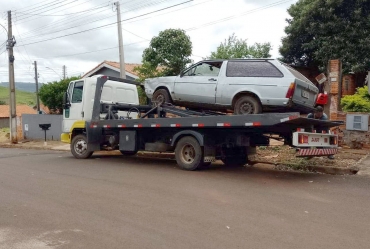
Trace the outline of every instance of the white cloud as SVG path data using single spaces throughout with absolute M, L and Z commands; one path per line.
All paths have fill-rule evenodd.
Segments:
M 37 61 L 41 82 L 57 80 L 62 73 L 62 66 L 66 64 L 68 76 L 86 72 L 104 60 L 119 61 L 117 30 L 117 25 L 112 25 L 96 29 L 96 27 L 116 22 L 116 13 L 112 9 L 112 4 L 106 0 L 72 0 L 60 2 L 54 0 L 42 1 L 33 0 L 25 1 L 7 1 L 2 4 L 2 10 L 12 10 L 14 23 L 12 32 L 17 41 L 14 51 L 15 55 L 15 81 L 34 82 L 32 61 Z M 198 61 L 209 54 L 225 39 L 234 32 L 239 38 L 248 39 L 249 43 L 262 42 L 271 42 L 273 46 L 272 57 L 279 57 L 278 48 L 284 35 L 285 20 L 288 16 L 286 9 L 297 0 L 286 1 L 282 0 L 195 0 L 191 2 L 147 15 L 144 14 L 185 2 L 178 0 L 122 0 L 121 5 L 122 21 L 140 15 L 145 16 L 122 22 L 123 38 L 125 46 L 125 62 L 130 63 L 137 63 L 141 61 L 142 52 L 148 45 L 150 39 L 161 31 L 168 28 L 179 28 L 187 30 L 193 44 L 193 60 Z M 7 70 L 7 53 L 2 53 L 0 57 L 0 81 L 8 81 Z M 0 24 L 7 26 L 6 17 L 6 12 L 0 12 Z M 6 34 L 0 32 L 0 45 L 6 40 Z M 231 16 L 230 20 L 217 21 Z M 81 32 L 87 29 L 94 29 L 87 32 Z M 57 39 L 51 38 L 67 35 Z M 68 34 L 80 32 L 72 36 Z M 214 21 L 215 25 L 208 25 Z M 2 47 L 0 53 L 6 48 Z M 104 50 L 99 52 L 91 51 Z

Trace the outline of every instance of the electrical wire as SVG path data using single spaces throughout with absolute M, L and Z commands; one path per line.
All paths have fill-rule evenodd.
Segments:
M 49 35 L 55 33 L 61 32 L 66 30 L 71 29 L 82 26 L 91 24 L 92 23 L 115 17 L 115 15 L 111 15 L 113 16 L 110 16 L 93 20 L 86 20 L 86 16 L 84 17 L 82 17 L 82 16 L 74 20 L 68 20 L 68 22 L 63 22 L 57 25 L 57 26 L 62 25 L 63 27 L 66 26 L 67 23 L 71 23 L 76 24 L 75 26 L 70 27 L 61 29 L 53 32 L 43 29 L 43 31 L 47 31 L 42 35 L 46 34 Z M 131 11 L 140 9 L 144 7 L 146 7 L 149 5 L 139 5 L 139 7 L 134 9 L 131 9 L 130 11 L 126 11 L 122 12 L 121 10 L 121 14 L 123 14 Z M 156 4 L 162 3 L 169 0 L 161 0 L 153 3 L 153 1 L 149 6 Z M 28 39 L 41 36 L 38 33 L 37 35 L 25 37 Z M 75 22 L 79 19 L 82 19 L 82 23 L 77 25 Z M 54 23 L 53 28 L 55 28 L 55 24 Z
M 57 9 L 59 8 L 75 2 L 77 0 L 72 0 L 72 1 L 61 5 L 54 8 L 43 11 L 38 13 L 39 14 L 41 14 L 47 12 L 51 10 Z M 25 17 L 17 20 L 16 22 L 19 22 L 28 18 L 30 18 L 29 16 L 27 17 Z M 64 2 L 59 2 L 57 3 L 56 3 L 50 6 L 52 6 L 57 5 L 62 3 Z M 45 7 L 45 8 L 38 9 L 38 11 L 44 9 L 49 7 Z M 32 11 L 31 13 L 33 13 Z
M 116 22 L 112 22 L 114 23 L 111 23 L 88 29 L 72 33 L 64 35 L 46 39 L 39 41 L 31 42 L 23 45 L 23 46 L 40 43 L 43 42 L 57 39 L 69 36 L 87 32 L 90 31 L 106 27 L 116 24 L 118 23 Z M 182 5 L 190 2 L 194 0 L 190 0 L 174 5 L 160 9 L 150 12 L 140 15 L 123 20 L 121 22 L 128 20 L 130 20 L 136 18 L 154 13 L 161 11 L 181 5 Z
M 42 4 L 43 3 L 48 1 L 50 0 L 45 0 L 47 1 L 44 1 L 37 3 L 29 5 L 30 6 L 23 7 L 19 9 L 16 10 L 21 10 L 27 8 L 28 11 L 36 8 L 37 8 L 41 7 L 39 6 L 36 7 L 36 6 L 37 5 L 41 4 L 42 7 L 43 5 L 47 5 L 55 2 L 59 2 L 61 0 L 55 0 L 51 2 L 46 4 Z M 29 7 L 34 6 L 35 6 L 31 8 Z M 14 11 L 16 11 L 15 9 Z
M 237 15 L 234 15 L 220 19 L 197 26 L 190 28 L 184 30 L 187 31 L 192 31 L 200 28 L 205 27 L 216 24 L 220 22 L 228 21 L 238 17 L 254 13 L 254 12 L 258 12 L 258 11 L 267 9 L 285 3 L 292 1 L 294 0 L 281 0 L 261 7 L 244 12 Z

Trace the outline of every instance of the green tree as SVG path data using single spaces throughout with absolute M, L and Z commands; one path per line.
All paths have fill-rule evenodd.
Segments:
M 353 95 L 349 95 L 345 96 L 341 99 L 341 104 L 344 111 L 351 112 L 370 112 L 370 96 L 368 92 L 368 88 L 366 85 L 365 87 L 357 88 L 357 92 Z
M 149 47 L 144 50 L 142 58 L 143 66 L 144 68 L 140 69 L 143 77 L 155 77 L 159 75 L 163 75 L 172 76 L 177 75 L 185 68 L 187 64 L 191 62 L 190 56 L 192 55 L 192 44 L 189 36 L 187 36 L 184 30 L 178 29 L 166 29 L 168 30 L 161 31 L 158 36 L 152 38 Z M 159 67 L 161 70 L 157 71 Z
M 272 47 L 270 43 L 256 43 L 250 46 L 249 47 L 246 39 L 239 39 L 233 34 L 223 41 L 217 48 L 216 51 L 212 52 L 210 56 L 207 57 L 207 59 L 221 59 L 244 58 L 270 58 L 271 56 L 270 52 Z
M 287 10 L 291 18 L 287 19 L 288 26 L 285 29 L 286 36 L 282 40 L 282 45 L 280 51 L 284 62 L 307 66 L 316 66 L 324 70 L 327 65 L 329 59 L 341 59 L 343 64 L 343 69 L 345 73 L 350 71 L 359 72 L 366 71 L 370 65 L 370 44 L 369 40 L 370 34 L 370 1 L 364 0 L 300 0 L 294 4 Z
M 71 80 L 72 81 L 77 80 L 81 77 L 71 77 L 60 81 L 56 81 L 46 84 L 43 85 L 39 90 L 39 95 L 40 99 L 44 105 L 54 112 L 61 113 L 63 110 L 63 95 L 66 91 Z

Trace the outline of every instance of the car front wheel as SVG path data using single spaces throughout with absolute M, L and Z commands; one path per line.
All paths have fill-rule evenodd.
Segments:
M 164 103 L 172 103 L 170 96 L 167 90 L 163 89 L 158 89 L 160 90 L 155 91 L 152 98 L 152 102 L 156 105 L 158 105 Z

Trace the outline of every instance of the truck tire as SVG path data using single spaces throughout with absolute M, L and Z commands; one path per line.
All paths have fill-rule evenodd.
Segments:
M 176 145 L 175 152 L 175 156 L 177 164 L 183 169 L 186 170 L 192 171 L 202 167 L 203 165 L 203 158 L 204 160 L 203 150 L 199 143 L 194 137 L 190 136 L 186 136 L 186 137 L 181 138 Z
M 234 107 L 234 114 L 237 115 L 257 114 L 261 113 L 262 111 L 262 107 L 260 102 L 259 101 L 259 100 L 252 96 L 247 95 L 243 95 L 236 100 Z
M 78 134 L 80 135 L 76 135 L 72 140 L 71 145 L 71 152 L 75 158 L 80 159 L 86 159 L 90 157 L 93 153 L 93 151 L 88 151 L 88 148 L 86 135 L 82 134 Z
M 120 150 L 121 154 L 127 156 L 133 156 L 137 154 L 137 151 L 124 151 Z
M 167 90 L 163 89 L 158 89 L 160 90 L 155 91 L 152 97 L 152 101 L 154 105 L 162 104 L 163 103 L 172 103 L 172 101 L 170 96 Z

